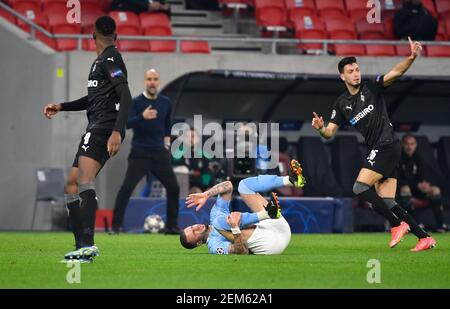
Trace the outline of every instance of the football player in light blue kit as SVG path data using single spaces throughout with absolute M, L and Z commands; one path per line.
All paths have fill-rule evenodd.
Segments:
M 232 198 L 233 187 L 231 181 L 225 181 L 202 193 L 192 194 L 185 199 L 188 208 L 195 206 L 197 211 L 205 204 L 208 198 L 218 195 L 216 202 L 211 210 L 210 217 L 210 225 L 196 224 L 185 228 L 180 234 L 180 242 L 186 249 L 192 249 L 207 243 L 209 252 L 213 254 L 281 254 L 289 243 L 291 234 L 288 223 L 281 215 L 280 207 L 275 193 L 270 194 L 272 200 L 268 201 L 257 192 L 265 192 L 279 187 L 288 186 L 303 187 L 305 182 L 300 165 L 297 161 L 292 160 L 290 165 L 289 176 L 262 175 L 255 177 L 246 178 L 239 183 L 238 191 L 244 202 L 248 205 L 252 212 L 250 213 L 230 212 L 230 202 Z

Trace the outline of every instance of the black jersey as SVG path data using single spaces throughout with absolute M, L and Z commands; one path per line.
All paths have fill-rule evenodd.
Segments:
M 127 71 L 121 55 L 115 46 L 108 46 L 98 57 L 94 62 L 91 67 L 87 83 L 88 91 L 87 117 L 89 122 L 87 130 L 98 129 L 105 129 L 112 130 L 115 124 L 120 106 L 120 99 L 115 90 L 115 86 L 121 83 L 127 83 Z
M 337 99 L 334 105 L 330 121 L 340 126 L 346 124 L 353 126 L 364 136 L 367 145 L 370 150 L 380 146 L 391 143 L 397 139 L 394 133 L 393 127 L 389 119 L 383 95 L 384 85 L 383 76 L 377 76 L 375 80 L 368 82 L 364 82 L 361 86 L 359 92 L 353 96 L 347 90 Z

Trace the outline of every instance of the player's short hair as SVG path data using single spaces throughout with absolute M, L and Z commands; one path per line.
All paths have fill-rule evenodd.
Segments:
M 114 35 L 116 31 L 116 24 L 114 20 L 114 19 L 109 16 L 101 16 L 96 20 L 95 24 L 95 28 L 96 32 L 104 36 L 109 37 Z
M 413 135 L 409 133 L 405 134 L 402 138 L 402 142 L 404 142 L 406 139 L 411 138 L 415 139 L 416 141 L 416 137 Z
M 338 64 L 338 69 L 339 73 L 343 73 L 345 65 L 350 64 L 357 63 L 357 59 L 355 57 L 351 56 L 352 57 L 346 57 L 340 60 Z
M 180 234 L 180 242 L 183 247 L 187 249 L 193 249 L 197 247 L 197 244 L 195 244 L 188 242 L 187 237 L 184 231 L 181 231 Z

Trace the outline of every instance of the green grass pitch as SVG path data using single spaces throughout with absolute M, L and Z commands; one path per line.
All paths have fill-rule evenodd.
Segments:
M 91 264 L 81 264 L 80 283 L 67 284 L 66 276 L 69 269 L 66 264 L 59 263 L 65 253 L 72 249 L 72 235 L 68 233 L 14 233 L 2 232 L 0 236 L 0 288 L 204 288 L 420 288 L 450 288 L 450 234 L 434 235 L 438 243 L 436 249 L 419 253 L 412 253 L 408 250 L 416 244 L 415 236 L 410 235 L 394 249 L 388 248 L 389 234 L 369 234 L 293 235 L 289 247 L 281 256 L 227 256 L 211 255 L 207 253 L 206 247 L 190 250 L 180 247 L 177 236 L 143 234 L 111 236 L 101 233 L 96 236 L 96 242 L 100 249 L 101 255 Z M 368 284 L 366 277 L 369 270 L 367 263 L 369 259 L 379 259 L 381 268 L 381 283 Z

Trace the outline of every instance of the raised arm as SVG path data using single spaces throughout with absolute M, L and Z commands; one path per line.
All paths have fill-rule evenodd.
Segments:
M 422 49 L 422 47 L 421 43 L 417 41 L 413 42 L 410 37 L 408 37 L 410 45 L 411 51 L 411 55 L 396 65 L 391 71 L 384 75 L 383 81 L 385 87 L 390 85 L 397 79 L 403 75 L 410 67 Z
M 325 127 L 323 118 L 322 116 L 318 117 L 317 113 L 313 112 L 312 127 L 317 130 L 320 135 L 326 139 L 329 139 L 335 135 L 339 127 L 337 124 L 331 122 L 330 121 L 326 127 Z
M 196 206 L 196 211 L 199 211 L 203 206 L 206 203 L 207 199 L 213 196 L 220 195 L 225 199 L 231 198 L 231 196 L 233 189 L 232 183 L 230 181 L 226 181 L 218 184 L 214 186 L 210 189 L 202 193 L 190 194 L 186 199 L 186 204 L 187 208 L 190 208 Z

